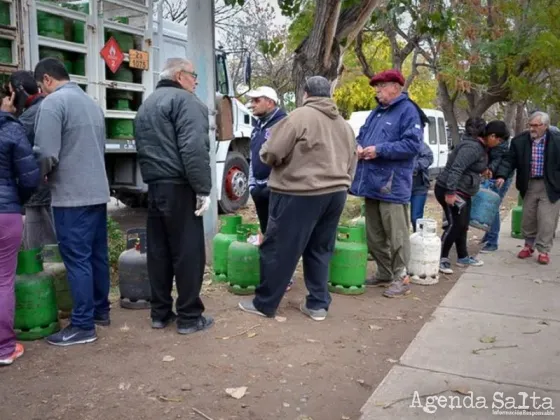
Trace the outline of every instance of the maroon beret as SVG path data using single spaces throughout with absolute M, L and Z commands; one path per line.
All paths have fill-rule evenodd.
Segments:
M 379 73 L 375 75 L 371 78 L 370 82 L 370 86 L 374 86 L 377 84 L 381 83 L 394 82 L 404 86 L 405 80 L 401 72 L 395 69 L 386 70 Z

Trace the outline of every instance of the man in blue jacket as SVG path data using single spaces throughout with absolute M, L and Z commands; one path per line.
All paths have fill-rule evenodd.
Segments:
M 268 186 L 268 180 L 272 168 L 261 161 L 259 154 L 263 145 L 270 137 L 272 127 L 287 116 L 284 110 L 278 107 L 278 95 L 272 87 L 262 86 L 245 94 L 250 100 L 250 105 L 253 114 L 257 119 L 252 132 L 250 145 L 251 153 L 249 180 L 249 188 L 256 210 L 262 234 L 266 235 L 269 213 L 269 204 L 270 190 Z M 288 290 L 293 286 L 293 278 L 288 285 Z
M 350 191 L 353 195 L 365 197 L 366 211 L 366 224 L 368 247 L 373 256 L 378 268 L 375 278 L 370 284 L 392 283 L 384 293 L 386 297 L 402 296 L 410 292 L 409 280 L 407 269 L 410 256 L 409 227 L 409 204 L 411 195 L 414 160 L 420 151 L 423 141 L 422 123 L 418 108 L 402 90 L 404 83 L 404 78 L 398 70 L 388 70 L 375 75 L 369 83 L 376 89 L 376 98 L 379 104 L 371 113 L 360 130 L 357 140 L 358 144 L 358 162 L 356 174 Z

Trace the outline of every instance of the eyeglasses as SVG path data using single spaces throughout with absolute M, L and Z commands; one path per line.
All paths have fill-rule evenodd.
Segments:
M 544 125 L 543 123 L 538 123 L 540 124 L 528 124 L 528 127 L 532 128 L 536 128 L 540 127 Z
M 197 79 L 198 78 L 198 74 L 195 72 L 188 71 L 186 70 L 182 70 L 183 73 L 191 75 L 194 79 Z

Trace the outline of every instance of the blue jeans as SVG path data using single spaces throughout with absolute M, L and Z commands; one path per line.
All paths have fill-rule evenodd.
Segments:
M 67 274 L 73 302 L 71 321 L 72 326 L 88 330 L 94 329 L 94 317 L 108 314 L 110 307 L 108 297 L 110 285 L 107 227 L 107 204 L 98 205 L 78 207 L 53 207 L 53 212 L 57 237 L 62 258 L 67 270 Z
M 501 223 L 500 214 L 498 210 L 490 230 L 483 236 L 482 242 L 486 242 L 486 246 L 498 247 L 498 242 L 500 230 Z M 513 177 L 511 177 L 505 181 L 503 185 L 499 190 L 495 188 L 493 183 L 486 181 L 481 185 L 487 187 L 488 187 L 499 194 L 502 200 L 507 193 L 512 181 Z
M 411 221 L 414 233 L 416 231 L 416 220 L 423 218 L 424 214 L 424 209 L 427 198 L 427 192 L 415 195 L 414 193 L 411 197 L 410 203 Z

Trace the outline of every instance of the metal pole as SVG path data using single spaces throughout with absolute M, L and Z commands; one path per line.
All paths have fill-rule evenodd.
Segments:
M 214 1 L 204 0 L 187 0 L 187 20 L 188 58 L 192 61 L 198 76 L 197 96 L 207 105 L 209 110 L 210 138 L 210 159 L 212 179 L 211 208 L 204 214 L 204 225 L 207 254 L 207 260 L 210 260 L 212 253 L 212 240 L 217 230 L 218 219 L 217 214 L 216 163 L 215 112 L 216 108 L 215 99 L 216 92 L 215 77 L 215 40 Z

